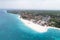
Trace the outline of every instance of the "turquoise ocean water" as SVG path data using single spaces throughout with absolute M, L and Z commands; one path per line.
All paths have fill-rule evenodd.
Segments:
M 5 11 L 1 10 L 0 13 L 0 40 L 60 40 L 60 30 L 52 29 L 48 29 L 48 31 L 44 33 L 40 33 L 36 32 L 31 29 L 26 27 L 17 17 L 18 16 L 14 14 L 8 13 Z

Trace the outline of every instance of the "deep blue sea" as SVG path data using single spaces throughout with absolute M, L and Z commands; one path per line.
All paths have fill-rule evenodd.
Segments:
M 60 30 L 52 29 L 48 29 L 48 31 L 44 33 L 39 33 L 35 31 L 34 31 L 31 29 L 26 27 L 25 24 L 24 24 L 18 19 L 16 14 L 8 13 L 7 14 L 6 10 L 0 10 L 0 40 L 60 40 Z

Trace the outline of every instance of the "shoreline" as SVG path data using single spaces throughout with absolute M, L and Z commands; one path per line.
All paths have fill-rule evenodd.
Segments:
M 60 28 L 53 27 L 49 26 L 48 27 L 46 26 L 42 26 L 38 24 L 33 23 L 32 21 L 26 20 L 22 18 L 21 19 L 19 15 L 18 14 L 18 19 L 22 21 L 26 26 L 27 27 L 28 27 L 33 30 L 40 33 L 43 33 L 48 31 L 48 29 L 53 28 L 51 29 L 56 29 L 60 30 Z

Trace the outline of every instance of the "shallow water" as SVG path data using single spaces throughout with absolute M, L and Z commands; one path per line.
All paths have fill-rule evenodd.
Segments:
M 31 29 L 26 27 L 17 17 L 17 15 L 9 13 L 8 13 L 5 11 L 1 10 L 0 13 L 0 40 L 60 40 L 60 36 L 59 33 L 60 35 L 60 30 L 52 29 L 48 29 L 48 31 L 44 33 L 40 33 L 36 32 Z

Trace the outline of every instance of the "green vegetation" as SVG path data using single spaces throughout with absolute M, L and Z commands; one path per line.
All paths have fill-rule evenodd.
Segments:
M 51 22 L 55 22 L 50 25 L 54 25 L 56 27 L 60 28 L 60 19 L 55 18 L 51 18 L 50 21 Z
M 52 24 L 52 26 L 60 28 L 60 11 L 58 10 L 7 10 L 7 12 L 17 14 L 23 14 L 23 13 L 35 15 L 32 17 L 40 15 L 44 16 L 48 16 L 47 15 L 51 17 L 51 20 L 50 18 L 49 23 L 50 27 Z

